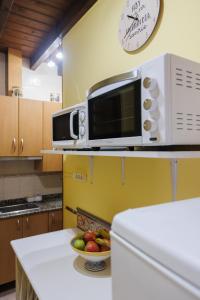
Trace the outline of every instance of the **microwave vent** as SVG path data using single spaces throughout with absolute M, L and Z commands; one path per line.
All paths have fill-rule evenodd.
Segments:
M 200 114 L 196 114 L 188 113 L 177 112 L 176 115 L 176 128 L 177 130 L 192 131 L 200 131 Z
M 180 68 L 176 67 L 175 74 L 176 74 L 175 79 L 176 81 L 176 85 L 181 87 L 185 87 L 189 89 L 194 89 L 198 91 L 200 91 L 200 73 L 195 73 L 190 70 L 185 70 L 182 68 Z

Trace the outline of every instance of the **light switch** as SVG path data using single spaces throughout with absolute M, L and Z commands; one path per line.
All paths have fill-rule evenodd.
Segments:
M 82 172 L 74 172 L 73 175 L 73 179 L 79 181 L 87 181 L 87 174 Z

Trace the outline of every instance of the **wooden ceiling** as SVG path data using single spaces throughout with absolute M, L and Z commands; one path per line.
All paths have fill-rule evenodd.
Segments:
M 29 57 L 33 65 L 36 62 L 42 54 L 52 43 L 56 38 L 60 37 L 62 38 L 72 27 L 86 12 L 97 0 L 0 0 L 0 50 L 4 50 L 8 48 L 13 48 L 21 50 L 24 57 Z

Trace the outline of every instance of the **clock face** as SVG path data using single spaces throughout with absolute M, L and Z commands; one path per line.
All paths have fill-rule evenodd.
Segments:
M 141 47 L 148 39 L 152 33 L 154 29 L 157 22 L 158 17 L 160 8 L 160 0 L 127 0 L 126 4 L 121 15 L 120 23 L 119 28 L 119 39 L 121 44 L 124 49 L 128 51 L 132 51 L 137 49 Z

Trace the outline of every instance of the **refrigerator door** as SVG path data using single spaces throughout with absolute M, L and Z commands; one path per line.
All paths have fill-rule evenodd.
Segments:
M 148 256 L 138 249 L 112 232 L 111 234 L 112 238 L 112 300 L 134 300 L 132 299 L 140 300 L 195 300 L 200 299 L 200 289 L 194 286 L 180 277 L 175 273 L 165 267 L 157 261 Z
M 142 253 L 153 260 L 157 262 L 165 268 L 176 274 L 190 284 L 200 290 L 200 198 L 196 198 L 177 202 L 136 209 L 131 209 L 115 216 L 112 227 L 112 232 L 122 240 Z M 121 253 L 121 260 L 127 259 L 127 250 Z M 115 246 L 112 246 L 113 253 L 116 253 Z M 134 264 L 131 264 L 129 268 L 134 268 Z M 128 252 L 131 259 L 130 249 Z

